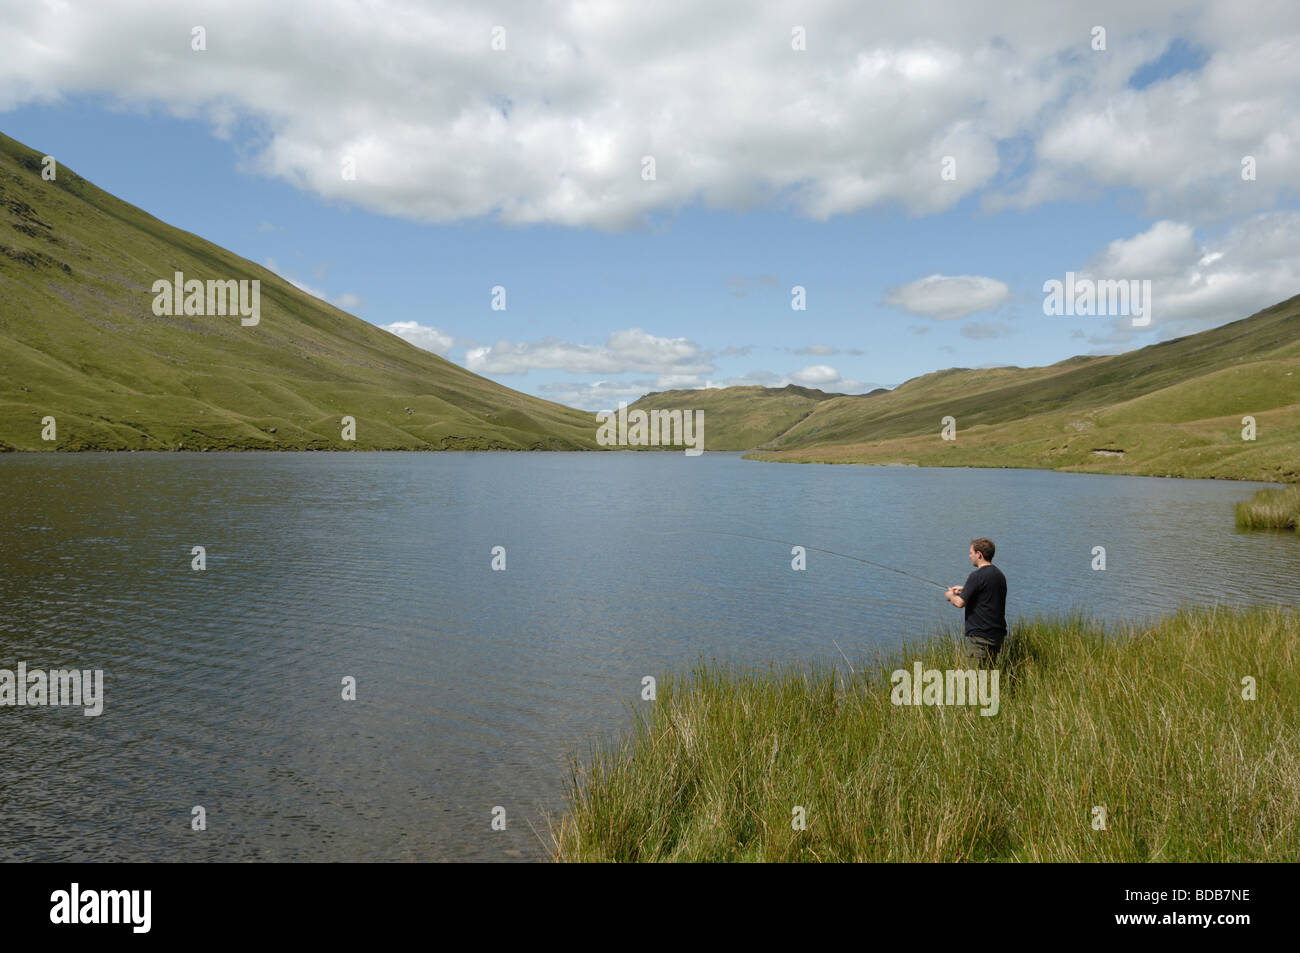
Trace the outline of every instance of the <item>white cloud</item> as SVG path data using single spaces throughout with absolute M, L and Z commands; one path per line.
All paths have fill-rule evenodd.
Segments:
M 916 281 L 889 289 L 884 303 L 902 308 L 909 313 L 941 320 L 951 320 L 973 313 L 989 310 L 1011 299 L 1010 290 L 1006 283 L 982 276 L 947 276 L 935 274 Z
M 386 330 L 402 338 L 419 347 L 445 357 L 455 342 L 452 335 L 436 327 L 422 325 L 415 321 L 393 322 L 382 327 Z
M 838 371 L 827 365 L 810 365 L 790 375 L 794 382 L 805 386 L 822 388 L 840 381 L 841 377 Z
M 1265 0 L 1236 8 L 1223 4 L 1204 4 L 1189 25 L 1189 33 L 1212 54 L 1203 68 L 1195 73 L 1177 75 L 1138 91 L 1122 85 L 1127 76 L 1117 76 L 1074 94 L 1067 107 L 1052 111 L 1036 142 L 1038 165 L 1015 201 L 1035 202 L 1076 195 L 1079 182 L 1138 190 L 1150 214 L 1206 220 L 1256 210 L 1274 203 L 1300 180 L 1300 114 L 1294 92 L 1300 85 L 1300 40 L 1296 7 Z M 1248 154 L 1256 160 L 1257 179 L 1242 181 L 1242 161 Z
M 623 228 L 691 203 L 739 209 L 777 203 L 817 219 L 895 203 L 913 214 L 937 213 L 978 192 L 991 204 L 1025 204 L 1078 197 L 1088 186 L 1133 188 L 1166 217 L 1187 220 L 1268 206 L 1300 180 L 1300 6 L 1286 0 L 1228 4 L 1194 0 L 1094 0 L 1065 11 L 1037 0 L 947 5 L 940 17 L 923 3 L 876 7 L 865 17 L 855 0 L 830 0 L 798 9 L 728 0 L 705 6 L 685 0 L 613 5 L 580 0 L 423 3 L 391 0 L 380 8 L 336 0 L 226 0 L 220 5 L 103 0 L 94 3 L 10 4 L 5 13 L 5 57 L 0 60 L 0 110 L 85 94 L 206 121 L 247 155 L 248 168 L 328 198 L 419 221 L 444 222 L 486 216 L 508 223 L 545 223 Z M 1127 80 L 1178 35 L 1210 53 L 1204 68 L 1134 91 Z M 1003 168 L 998 147 L 1024 142 L 1025 170 Z M 1090 51 L 1088 26 L 1108 24 L 1108 51 Z M 1258 180 L 1243 184 L 1238 165 L 1246 153 L 1258 158 Z M 207 51 L 190 49 L 190 28 L 199 21 L 207 28 Z M 494 24 L 507 26 L 507 49 L 496 53 L 488 44 Z M 808 50 L 789 48 L 795 20 L 807 29 Z M 657 158 L 656 181 L 640 178 L 645 154 Z M 956 158 L 956 180 L 939 178 L 943 156 Z M 345 157 L 356 160 L 356 179 L 340 175 Z
M 1245 317 L 1300 292 L 1300 211 L 1261 213 L 1246 219 L 1222 235 L 1203 243 L 1194 239 L 1192 230 L 1186 224 L 1163 222 L 1130 239 L 1113 242 L 1089 263 L 1089 269 L 1102 277 L 1143 279 L 1150 276 L 1152 283 L 1152 330 L 1162 338 L 1189 334 Z M 1143 331 L 1133 328 L 1131 317 L 1107 319 L 1089 339 L 1093 344 L 1116 345 L 1133 343 Z M 1136 273 L 1125 273 L 1124 268 L 1134 268 Z
M 614 331 L 603 346 L 582 345 L 551 337 L 535 342 L 514 342 L 502 340 L 491 346 L 473 347 L 466 352 L 466 367 L 480 374 L 519 375 L 534 369 L 564 370 L 573 373 L 616 374 L 631 371 L 695 375 L 712 373 L 711 354 L 688 339 L 656 337 L 639 328 Z
M 1200 257 L 1200 247 L 1195 239 L 1193 226 L 1181 222 L 1160 221 L 1144 232 L 1130 239 L 1115 240 L 1087 266 L 1084 273 L 1102 279 L 1148 279 L 1163 278 L 1178 273 L 1187 263 Z

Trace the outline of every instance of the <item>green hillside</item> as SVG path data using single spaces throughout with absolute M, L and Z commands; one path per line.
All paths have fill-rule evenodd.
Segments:
M 629 406 L 629 410 L 703 410 L 705 424 L 705 449 L 718 451 L 751 449 L 788 430 L 811 413 L 818 405 L 837 396 L 813 389 L 790 385 L 780 389 L 755 386 L 664 391 L 647 394 Z
M 789 449 L 933 433 L 937 440 L 942 416 L 954 416 L 960 429 L 1025 420 L 1059 411 L 1088 412 L 1116 406 L 1192 381 L 1210 382 L 1212 374 L 1237 369 L 1236 385 L 1221 380 L 1203 394 L 1201 385 L 1133 410 L 1136 421 L 1182 421 L 1261 412 L 1300 403 L 1300 378 L 1280 376 L 1243 394 L 1236 390 L 1269 360 L 1285 362 L 1289 367 L 1300 360 L 1300 298 L 1294 298 L 1251 317 L 1210 330 L 1115 356 L 1074 358 L 1041 368 L 952 369 L 916 378 L 887 393 L 871 397 L 844 397 L 771 440 L 770 449 Z
M 1247 318 L 1213 329 L 1115 356 L 1077 357 L 1039 368 L 950 369 L 915 378 L 891 391 L 832 397 L 807 404 L 807 412 L 787 426 L 776 416 L 765 434 L 752 415 L 769 397 L 754 395 L 755 388 L 724 389 L 693 398 L 707 408 L 706 448 L 733 449 L 713 443 L 719 434 L 750 441 L 756 459 L 775 461 L 1051 468 L 1082 471 L 1300 482 L 1300 295 Z M 956 419 L 956 440 L 941 439 L 942 419 Z M 1243 440 L 1243 418 L 1255 417 L 1256 440 Z
M 266 269 L 155 218 L 93 186 L 60 163 L 55 182 L 42 180 L 42 155 L 0 134 L 0 449 L 595 449 L 594 416 L 512 391 L 312 297 Z M 203 281 L 261 279 L 260 322 L 244 327 L 239 316 L 156 316 L 152 283 L 177 273 Z M 355 441 L 343 441 L 341 419 L 355 417 Z M 56 440 L 42 440 L 42 419 L 54 417 Z

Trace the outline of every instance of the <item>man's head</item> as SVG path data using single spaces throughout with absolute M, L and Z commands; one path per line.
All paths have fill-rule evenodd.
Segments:
M 988 538 L 978 538 L 971 541 L 969 554 L 972 564 L 978 567 L 992 562 L 996 548 L 994 543 Z

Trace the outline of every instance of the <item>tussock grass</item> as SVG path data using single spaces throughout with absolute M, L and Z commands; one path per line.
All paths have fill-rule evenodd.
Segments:
M 891 705 L 889 674 L 919 659 L 929 668 L 967 668 L 952 641 L 938 641 L 847 670 L 793 666 L 757 672 L 702 664 L 685 677 L 661 679 L 656 703 L 641 702 L 634 730 L 621 744 L 573 765 L 568 812 L 552 830 L 554 859 L 579 861 L 1280 861 L 1300 855 L 1300 614 L 1271 609 L 1184 611 L 1149 625 L 1108 629 L 1085 618 L 1042 618 L 1015 624 L 1000 664 L 1000 712 L 989 718 L 974 708 Z M 792 808 L 806 809 L 807 830 L 792 830 Z M 1093 806 L 1106 807 L 1106 830 L 1093 829 Z M 1255 678 L 1257 699 L 1242 699 L 1244 675 Z
M 1292 486 L 1281 489 L 1258 491 L 1251 500 L 1236 504 L 1236 524 L 1238 529 L 1245 530 L 1274 529 L 1289 529 L 1300 532 L 1300 486 Z

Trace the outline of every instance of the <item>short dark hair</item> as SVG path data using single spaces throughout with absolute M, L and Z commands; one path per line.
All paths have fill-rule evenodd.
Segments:
M 971 547 L 986 560 L 992 563 L 996 549 L 995 545 L 992 540 L 985 538 L 976 538 L 971 541 Z

